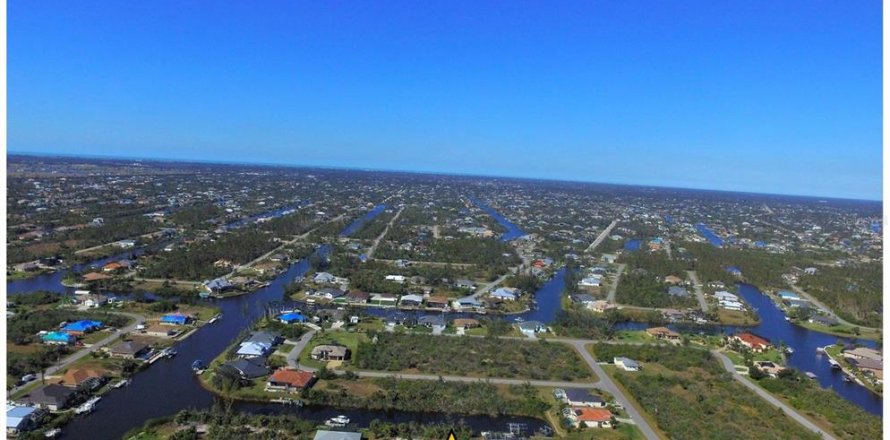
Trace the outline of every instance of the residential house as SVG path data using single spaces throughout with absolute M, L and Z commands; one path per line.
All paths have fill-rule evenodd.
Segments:
M 615 305 L 603 300 L 597 300 L 590 304 L 589 308 L 593 311 L 599 313 L 604 313 L 609 310 L 617 308 Z
M 402 313 L 397 313 L 386 318 L 386 325 L 392 327 L 400 325 L 407 327 L 413 327 L 417 325 L 418 321 L 416 317 Z
M 456 301 L 458 306 L 461 308 L 469 308 L 467 309 L 481 308 L 484 306 L 483 303 L 476 299 L 474 296 L 470 295 L 459 299 Z
M 149 346 L 143 343 L 134 341 L 124 341 L 113 346 L 108 350 L 111 356 L 120 358 L 133 359 L 137 358 L 145 354 L 150 350 Z
M 7 436 L 14 436 L 20 433 L 28 430 L 32 428 L 36 425 L 36 420 L 40 413 L 37 408 L 26 406 L 17 406 L 7 405 L 6 416 L 6 428 Z
M 300 370 L 285 368 L 279 368 L 267 379 L 266 390 L 271 391 L 297 392 L 311 387 L 315 380 L 314 373 Z
M 683 283 L 683 279 L 678 277 L 674 275 L 669 275 L 665 277 L 664 278 L 664 282 L 669 284 L 676 285 Z
M 812 315 L 808 320 L 808 322 L 825 326 L 834 326 L 839 325 L 839 321 L 835 318 L 821 315 Z
M 401 296 L 400 305 L 406 307 L 416 307 L 421 305 L 423 301 L 423 297 L 419 295 L 411 294 Z
M 501 287 L 490 293 L 490 297 L 497 299 L 510 301 L 514 301 L 518 298 L 519 290 L 515 288 Z
M 188 315 L 177 313 L 172 314 L 163 315 L 159 321 L 161 325 L 185 325 L 192 321 L 192 317 Z
M 571 294 L 570 297 L 571 301 L 576 304 L 580 304 L 588 308 L 597 300 L 590 294 Z
M 279 315 L 278 319 L 281 323 L 288 324 L 301 323 L 306 321 L 306 317 L 299 312 L 290 312 Z
M 327 272 L 317 272 L 313 278 L 313 282 L 317 284 L 332 284 L 335 282 L 336 278 L 334 275 Z
M 157 325 L 152 325 L 144 329 L 142 332 L 148 336 L 168 338 L 177 336 L 181 331 L 174 327 L 168 325 L 164 325 L 156 324 Z
M 432 296 L 427 298 L 426 304 L 428 308 L 447 309 L 449 301 L 448 297 L 442 296 Z
M 395 307 L 398 302 L 399 298 L 397 295 L 391 294 L 373 294 L 370 299 L 370 304 L 372 305 L 384 307 Z
M 764 373 L 768 375 L 773 378 L 776 378 L 780 372 L 786 369 L 786 368 L 780 365 L 770 361 L 754 361 L 753 363 L 755 367 L 756 367 Z
M 681 335 L 678 333 L 673 331 L 666 327 L 653 327 L 646 330 L 648 334 L 656 339 L 662 340 L 673 341 L 678 341 L 681 339 Z
M 351 291 L 345 295 L 347 303 L 356 304 L 365 304 L 369 301 L 371 294 L 361 291 Z
M 616 357 L 612 360 L 614 365 L 628 371 L 634 372 L 638 371 L 642 368 L 641 364 L 634 360 L 624 357 Z
M 435 331 L 443 331 L 446 327 L 446 323 L 444 317 L 440 315 L 426 315 L 418 318 L 418 324 L 426 327 L 431 328 Z
M 359 432 L 341 431 L 337 431 L 317 430 L 313 440 L 361 440 L 363 435 Z
M 737 341 L 742 345 L 755 352 L 761 352 L 765 351 L 771 347 L 770 341 L 769 340 L 749 332 L 744 332 L 732 336 L 731 339 Z
M 578 282 L 578 286 L 584 288 L 597 288 L 602 285 L 602 281 L 601 277 L 586 277 Z
M 213 280 L 203 281 L 203 288 L 211 293 L 217 294 L 225 292 L 235 287 L 224 277 L 220 277 Z
M 844 356 L 848 358 L 867 359 L 876 360 L 874 361 L 882 362 L 882 354 L 880 351 L 866 347 L 858 347 L 851 349 L 845 349 L 843 352 Z
M 54 331 L 42 334 L 41 338 L 44 344 L 53 345 L 72 345 L 76 343 L 76 336 L 62 331 Z
M 479 321 L 475 319 L 469 318 L 458 318 L 453 320 L 453 324 L 455 328 L 459 328 L 468 329 L 479 327 L 480 325 Z
M 596 407 L 606 407 L 606 401 L 601 397 L 591 393 L 588 389 L 570 388 L 565 388 L 563 394 L 565 403 L 571 406 Z
M 76 322 L 69 323 L 62 327 L 62 331 L 75 336 L 81 336 L 96 330 L 102 327 L 102 322 L 98 321 L 86 320 L 74 321 Z
M 405 281 L 405 276 L 401 275 L 386 275 L 384 280 L 391 281 L 396 283 L 403 284 Z
M 348 347 L 336 345 L 320 345 L 313 348 L 311 352 L 311 358 L 318 360 L 323 360 L 327 361 L 332 360 L 347 360 L 350 355 L 350 351 Z
M 25 400 L 41 408 L 47 409 L 51 411 L 59 411 L 66 408 L 74 396 L 77 390 L 58 384 L 48 384 L 29 393 Z
M 573 407 L 572 410 L 575 414 L 578 425 L 593 428 L 611 428 L 612 424 L 613 414 L 607 409 L 601 408 Z
M 459 289 L 463 289 L 474 290 L 476 289 L 476 285 L 473 281 L 466 279 L 459 279 L 454 282 L 454 286 Z
M 111 279 L 111 276 L 96 272 L 90 272 L 83 275 L 83 281 L 88 283 L 93 282 L 97 282 Z
M 325 287 L 316 291 L 315 296 L 327 299 L 331 299 L 331 300 L 339 298 L 345 295 L 344 291 L 338 288 L 329 287 Z
M 269 371 L 262 358 L 251 358 L 249 359 L 238 359 L 224 363 L 220 366 L 220 370 L 227 371 L 236 375 L 242 379 L 251 380 L 259 378 L 268 375 Z
M 524 321 L 518 324 L 519 329 L 521 333 L 527 336 L 532 337 L 536 335 L 537 333 L 546 332 L 546 325 L 538 321 L 531 320 L 533 321 Z
M 670 286 L 667 293 L 671 296 L 680 297 L 686 297 L 690 294 L 689 293 L 685 288 L 678 286 Z
M 82 368 L 71 368 L 65 372 L 61 380 L 60 384 L 70 387 L 94 390 L 98 388 L 108 380 L 108 373 L 105 369 Z

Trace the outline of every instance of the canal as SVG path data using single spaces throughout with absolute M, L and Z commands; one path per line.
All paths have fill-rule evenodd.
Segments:
M 492 208 L 475 197 L 468 197 L 471 202 L 495 219 L 500 225 L 506 228 L 506 232 L 503 233 L 500 238 L 503 241 L 512 241 L 527 234 L 521 229 L 520 227 L 506 218 L 497 211 Z

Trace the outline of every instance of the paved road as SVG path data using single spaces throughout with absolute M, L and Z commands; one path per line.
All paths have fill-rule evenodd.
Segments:
M 647 439 L 656 440 L 660 438 L 644 418 L 640 412 L 631 403 L 597 362 L 593 358 L 585 346 L 595 341 L 579 340 L 561 340 L 572 345 L 584 360 L 600 379 L 596 384 L 597 388 L 610 393 L 624 407 L 628 414 L 636 423 L 636 425 Z
M 285 341 L 288 343 L 292 343 L 296 346 L 290 351 L 287 356 L 287 363 L 289 367 L 295 368 L 299 367 L 299 357 L 301 353 L 306 346 L 312 338 L 317 332 L 313 330 L 302 335 L 298 341 Z M 304 367 L 304 369 L 309 369 Z
M 703 293 L 702 289 L 702 285 L 695 271 L 687 271 L 688 276 L 693 283 L 694 290 L 702 311 L 707 313 L 709 309 L 708 305 Z
M 619 264 L 614 280 L 609 290 L 607 298 L 607 302 L 611 304 L 616 304 L 616 296 L 618 284 L 623 273 L 626 267 L 626 264 Z
M 736 372 L 734 365 L 730 359 L 724 354 L 718 351 L 714 350 L 712 352 L 721 362 L 723 366 L 733 377 L 733 378 L 771 404 L 777 407 L 790 417 L 808 429 L 820 435 L 825 439 L 836 439 L 832 435 L 818 427 L 818 426 L 792 408 L 789 407 L 766 391 L 751 382 L 745 377 Z
M 404 207 L 399 209 L 395 216 L 389 221 L 385 228 L 381 233 L 375 240 L 368 253 L 368 259 L 372 258 L 380 242 L 385 236 L 388 232 L 390 228 L 394 223 L 400 216 L 404 209 Z
M 118 341 L 121 335 L 134 331 L 136 326 L 145 322 L 145 318 L 140 315 L 122 312 L 113 312 L 116 314 L 123 315 L 133 319 L 133 323 L 123 328 L 118 329 L 111 333 L 106 337 L 88 347 L 81 349 L 45 370 L 44 376 L 50 376 L 64 369 L 70 364 L 111 343 Z M 8 396 L 14 394 L 27 384 L 20 387 L 16 387 L 7 391 Z
M 114 245 L 116 243 L 126 239 L 122 239 L 111 242 L 91 247 L 78 250 L 73 253 L 76 255 L 89 252 L 100 249 L 105 247 Z M 153 232 L 149 233 L 138 236 L 136 239 L 145 238 L 149 238 L 156 235 L 162 234 L 164 231 L 160 230 Z M 122 252 L 127 249 L 121 248 Z
M 833 310 L 817 299 L 794 284 L 789 283 L 789 287 L 795 292 L 821 309 L 826 313 L 836 319 L 840 324 L 852 327 L 858 327 L 862 330 L 871 330 L 877 332 L 882 331 L 882 329 L 863 326 L 849 322 L 838 316 Z
M 618 220 L 616 219 L 605 229 L 603 231 L 585 251 L 587 253 L 592 252 L 611 232 L 614 227 L 618 224 Z

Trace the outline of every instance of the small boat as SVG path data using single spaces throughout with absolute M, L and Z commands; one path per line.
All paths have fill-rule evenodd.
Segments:
M 165 350 L 164 354 L 167 358 L 171 358 L 178 354 L 176 351 L 171 348 L 169 348 Z
M 852 383 L 853 381 L 853 380 L 850 376 L 845 374 L 842 378 L 844 382 L 848 383 Z
M 808 371 L 804 373 L 808 378 L 813 379 L 815 380 L 818 376 L 815 374 L 811 372 Z
M 47 438 L 54 438 L 60 435 L 62 431 L 58 428 L 54 428 L 45 432 L 44 435 Z
M 517 317 L 513 320 L 516 322 L 522 322 L 525 320 L 521 317 Z
M 823 347 L 817 347 L 816 350 L 816 352 L 820 354 L 825 352 Z
M 75 414 L 79 415 L 88 414 L 92 412 L 95 408 L 96 403 L 102 398 L 97 396 L 91 398 L 85 402 L 75 409 Z
M 784 315 L 784 318 L 785 320 L 790 322 L 791 320 L 791 318 L 790 317 L 786 315 L 785 317 Z
M 794 349 L 792 347 L 786 346 L 784 350 L 786 354 L 790 354 L 789 355 L 794 353 Z
M 830 364 L 832 369 L 840 370 L 841 369 L 841 365 L 835 360 L 831 358 L 829 358 L 829 364 Z
M 220 320 L 221 319 L 221 315 L 217 315 L 213 317 L 208 321 L 208 324 L 213 324 Z
M 195 360 L 192 364 L 191 368 L 196 374 L 200 374 L 207 369 L 207 367 L 205 363 L 201 360 Z
M 330 427 L 344 427 L 350 423 L 350 419 L 343 415 L 339 415 L 326 421 L 325 424 Z
M 121 388 L 125 386 L 127 386 L 131 383 L 131 379 L 123 379 L 111 386 L 114 388 Z

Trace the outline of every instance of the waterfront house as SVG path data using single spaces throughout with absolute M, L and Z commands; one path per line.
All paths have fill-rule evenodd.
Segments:
M 664 278 L 664 282 L 670 284 L 675 285 L 683 283 L 683 279 L 678 277 L 674 275 L 669 275 Z
M 344 291 L 338 288 L 329 287 L 325 287 L 316 291 L 315 296 L 327 299 L 333 300 L 341 297 L 345 295 Z
M 466 279 L 459 279 L 455 281 L 454 286 L 459 289 L 463 289 L 474 290 L 476 289 L 476 286 L 474 282 L 470 280 Z
M 337 431 L 317 430 L 313 440 L 361 440 L 363 435 L 359 432 L 341 431 Z
M 175 313 L 173 314 L 168 314 L 161 317 L 160 323 L 164 325 L 185 325 L 189 323 L 192 319 L 192 317 L 184 314 Z
M 572 410 L 576 415 L 576 419 L 579 425 L 591 428 L 610 428 L 612 425 L 611 421 L 613 417 L 612 413 L 607 409 L 599 408 L 577 407 L 573 407 Z
M 777 294 L 781 300 L 785 301 L 788 300 L 799 300 L 800 296 L 795 293 L 788 291 L 784 290 L 780 290 Z
M 850 365 L 857 368 L 863 373 L 871 376 L 878 380 L 882 381 L 883 377 L 883 366 L 882 361 L 868 358 L 859 358 L 846 356 L 845 359 Z
M 755 352 L 763 352 L 770 348 L 770 342 L 769 340 L 749 332 L 742 332 L 731 337 L 731 340 L 737 341 L 742 345 Z
M 278 317 L 280 322 L 286 324 L 301 323 L 306 321 L 306 317 L 301 314 L 302 313 L 296 312 L 292 312 L 283 314 Z
M 571 301 L 576 304 L 580 304 L 588 308 L 597 300 L 590 294 L 571 294 L 570 297 Z
M 47 409 L 51 411 L 58 411 L 66 408 L 76 393 L 74 389 L 57 384 L 48 384 L 29 393 L 25 400 L 41 408 Z
M 249 359 L 238 359 L 224 363 L 219 368 L 219 369 L 236 375 L 242 379 L 251 380 L 259 378 L 268 375 L 269 371 L 261 358 L 253 358 Z
M 222 277 L 211 280 L 204 281 L 202 285 L 204 289 L 211 293 L 217 294 L 225 292 L 232 289 L 234 287 L 225 277 Z
M 443 331 L 446 327 L 446 323 L 444 317 L 440 315 L 426 315 L 418 318 L 418 324 L 426 327 L 431 328 L 435 331 Z
M 83 282 L 96 282 L 111 279 L 111 276 L 96 272 L 90 272 L 83 275 Z
M 501 287 L 490 293 L 490 296 L 497 299 L 511 301 L 515 301 L 518 296 L 518 289 L 505 287 Z
M 103 272 L 110 273 L 116 272 L 121 270 L 125 268 L 120 264 L 121 263 L 114 261 L 116 262 L 110 262 L 106 264 L 102 267 Z
M 602 281 L 601 277 L 595 276 L 597 277 L 586 277 L 578 282 L 578 286 L 584 288 L 597 288 L 602 285 Z
M 81 320 L 75 322 L 69 323 L 62 327 L 62 331 L 75 336 L 81 336 L 91 332 L 102 327 L 102 322 L 98 321 L 86 320 Z
M 416 307 L 421 305 L 423 301 L 423 297 L 419 295 L 411 294 L 401 296 L 400 304 L 401 306 L 410 307 Z
M 173 337 L 179 334 L 180 330 L 174 327 L 167 325 L 162 325 L 158 324 L 156 325 L 152 325 L 144 329 L 143 333 L 144 333 L 148 336 L 168 338 Z
M 265 357 L 272 349 L 272 345 L 267 343 L 259 342 L 247 341 L 241 343 L 235 355 L 240 358 L 245 359 L 261 357 Z
M 297 392 L 311 387 L 315 380 L 315 375 L 311 372 L 286 368 L 279 368 L 267 379 L 266 390 L 271 391 Z
M 834 318 L 826 316 L 820 315 L 814 315 L 808 319 L 808 322 L 815 324 L 826 326 L 834 326 L 839 325 L 839 322 Z
M 449 298 L 444 296 L 432 296 L 427 298 L 426 304 L 428 308 L 446 309 L 448 308 Z
M 606 407 L 606 401 L 601 397 L 592 393 L 588 390 L 575 388 L 565 388 L 562 394 L 563 398 L 562 400 L 567 404 L 571 406 L 598 407 Z
M 330 321 L 334 323 L 343 322 L 346 316 L 346 311 L 341 309 L 320 309 L 316 311 L 316 317 L 321 320 Z
M 458 318 L 453 320 L 453 324 L 455 328 L 459 328 L 468 329 L 479 327 L 480 324 L 478 320 L 470 318 Z
M 113 346 L 108 350 L 112 357 L 131 359 L 137 358 L 145 354 L 149 351 L 150 347 L 144 343 L 133 341 L 124 341 Z
M 656 339 L 662 340 L 673 341 L 678 341 L 681 339 L 681 335 L 678 333 L 673 331 L 666 327 L 653 327 L 646 330 L 648 334 Z
M 35 421 L 39 414 L 38 409 L 33 407 L 25 406 L 15 406 L 7 405 L 6 416 L 6 431 L 8 436 L 14 436 L 21 432 L 31 429 L 36 423 Z
M 313 278 L 313 282 L 319 284 L 333 284 L 336 278 L 333 274 L 326 272 L 318 272 Z
M 407 327 L 413 327 L 417 325 L 418 321 L 415 317 L 408 315 L 404 313 L 397 313 L 386 318 L 386 325 L 392 327 L 400 325 Z
M 740 301 L 738 296 L 726 291 L 718 291 L 714 293 L 714 295 L 718 300 L 719 301 L 731 301 L 736 302 Z
M 346 301 L 347 303 L 356 304 L 366 304 L 370 298 L 370 294 L 365 292 L 356 290 L 350 292 L 345 295 Z
M 638 371 L 642 368 L 640 363 L 634 360 L 624 357 L 616 357 L 612 360 L 614 365 L 628 371 L 634 372 Z
M 606 301 L 602 300 L 596 300 L 587 307 L 591 310 L 598 313 L 604 313 L 609 310 L 617 308 L 614 304 L 611 304 Z
M 850 349 L 845 349 L 843 352 L 844 356 L 849 358 L 866 359 L 870 359 L 875 361 L 882 362 L 882 354 L 880 351 L 866 347 L 858 347 Z
M 83 368 L 71 368 L 65 372 L 61 379 L 60 384 L 70 387 L 83 389 L 94 390 L 98 388 L 108 380 L 108 373 L 105 369 Z
M 393 294 L 373 294 L 370 299 L 370 304 L 372 305 L 384 307 L 394 307 L 398 303 L 399 297 Z
M 776 378 L 780 372 L 787 368 L 770 361 L 754 361 L 753 363 L 755 367 L 756 367 L 764 373 L 773 378 Z
M 462 308 L 482 308 L 484 305 L 473 296 L 471 295 L 458 299 L 457 302 L 458 306 Z
M 338 360 L 342 361 L 348 359 L 350 354 L 348 347 L 336 345 L 320 345 L 313 348 L 311 352 L 311 358 L 318 360 L 323 360 L 327 361 L 332 360 Z
M 532 337 L 536 335 L 537 333 L 546 332 L 546 326 L 542 322 L 531 320 L 533 321 L 524 321 L 518 324 L 519 329 L 521 333 L 527 336 Z
M 76 341 L 76 336 L 65 332 L 59 331 L 54 331 L 52 332 L 48 332 L 42 335 L 41 338 L 44 344 L 53 345 L 73 345 Z

